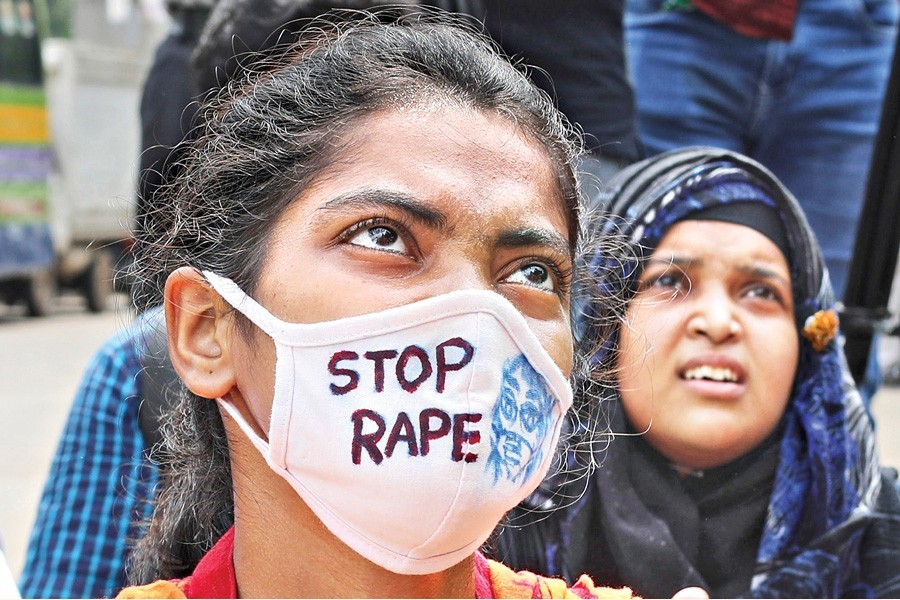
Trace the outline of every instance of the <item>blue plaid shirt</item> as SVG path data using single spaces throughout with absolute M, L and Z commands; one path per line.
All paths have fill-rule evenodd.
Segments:
M 157 468 L 147 460 L 138 418 L 141 335 L 143 319 L 139 319 L 127 330 L 111 337 L 91 360 L 78 390 L 61 439 L 57 448 L 39 506 L 20 583 L 22 598 L 97 598 L 114 596 L 124 585 L 126 561 L 132 541 L 138 536 L 140 522 L 148 518 L 151 511 L 150 495 L 158 480 Z

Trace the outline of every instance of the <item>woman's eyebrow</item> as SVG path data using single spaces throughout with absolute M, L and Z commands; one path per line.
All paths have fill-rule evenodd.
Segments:
M 370 189 L 355 190 L 332 198 L 319 207 L 316 211 L 335 211 L 364 208 L 390 208 L 405 212 L 413 219 L 430 228 L 439 229 L 447 227 L 447 218 L 445 214 L 434 208 L 423 203 L 413 195 L 394 190 L 376 189 Z
M 651 257 L 646 260 L 646 266 L 653 266 L 666 267 L 675 266 L 685 270 L 689 267 L 703 264 L 703 260 L 691 257 L 683 256 L 677 256 L 673 255 L 666 257 Z
M 791 288 L 790 280 L 774 270 L 758 264 L 739 265 L 738 268 L 739 271 L 747 275 L 757 278 L 776 280 L 785 286 Z
M 567 240 L 561 234 L 554 230 L 539 228 L 522 228 L 504 232 L 498 238 L 496 242 L 498 246 L 508 248 L 517 248 L 531 246 L 541 246 L 548 247 L 555 252 L 568 257 L 572 256 L 572 251 Z

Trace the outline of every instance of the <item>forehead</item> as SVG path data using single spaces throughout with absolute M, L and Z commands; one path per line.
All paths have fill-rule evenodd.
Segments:
M 652 258 L 668 260 L 672 258 L 689 261 L 699 261 L 737 267 L 760 263 L 777 271 L 779 275 L 789 278 L 789 267 L 786 259 L 778 247 L 767 237 L 751 227 L 722 221 L 697 221 L 686 220 L 677 223 L 670 228 L 652 254 Z
M 434 204 L 442 210 L 480 216 L 504 214 L 511 218 L 526 219 L 533 226 L 553 227 L 568 239 L 568 215 L 554 166 L 547 149 L 508 120 L 498 115 L 455 105 L 436 104 L 385 111 L 362 118 L 351 126 L 341 140 L 334 162 L 315 179 L 308 190 L 327 195 L 358 187 L 392 189 Z

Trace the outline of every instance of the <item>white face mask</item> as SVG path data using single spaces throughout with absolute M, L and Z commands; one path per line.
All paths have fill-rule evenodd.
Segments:
M 274 339 L 276 351 L 274 398 L 245 398 L 253 414 L 263 414 L 272 405 L 268 441 L 261 439 L 228 400 L 218 400 L 275 470 L 286 480 L 333 534 L 359 554 L 390 571 L 405 574 L 427 574 L 447 569 L 473 553 L 488 537 L 505 513 L 531 493 L 547 473 L 557 444 L 564 415 L 573 401 L 568 380 L 539 342 L 520 313 L 504 297 L 490 291 L 459 291 L 380 312 L 316 324 L 297 324 L 280 321 L 229 280 L 204 271 L 209 283 L 224 299 Z

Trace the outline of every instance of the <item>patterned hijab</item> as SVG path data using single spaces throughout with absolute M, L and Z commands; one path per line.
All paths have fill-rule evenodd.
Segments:
M 800 335 L 800 356 L 792 393 L 781 428 L 780 455 L 748 596 L 830 597 L 884 595 L 886 582 L 897 575 L 895 558 L 893 572 L 875 573 L 860 551 L 870 524 L 882 517 L 879 498 L 882 488 L 872 425 L 848 372 L 838 338 L 833 295 L 820 249 L 796 200 L 767 169 L 751 159 L 729 151 L 696 147 L 666 153 L 631 166 L 616 176 L 596 199 L 611 218 L 599 221 L 606 234 L 623 236 L 627 243 L 617 252 L 604 251 L 594 257 L 592 267 L 599 281 L 598 294 L 622 294 L 631 299 L 645 258 L 649 256 L 672 225 L 713 207 L 736 203 L 761 203 L 779 215 L 786 239 L 786 253 L 792 279 L 796 321 Z M 641 510 L 626 509 L 612 520 L 620 532 L 600 532 L 657 539 L 666 533 L 651 531 L 657 524 L 640 521 Z M 627 483 L 620 480 L 607 481 L 606 486 L 622 486 L 605 494 L 619 495 L 623 506 L 641 499 L 639 494 L 628 496 Z M 596 475 L 615 473 L 615 453 L 609 452 Z M 593 360 L 606 361 L 616 341 L 614 333 Z M 889 594 L 900 592 L 900 582 L 894 582 Z M 897 555 L 899 541 L 894 540 L 892 554 Z M 653 577 L 652 565 L 646 575 Z

